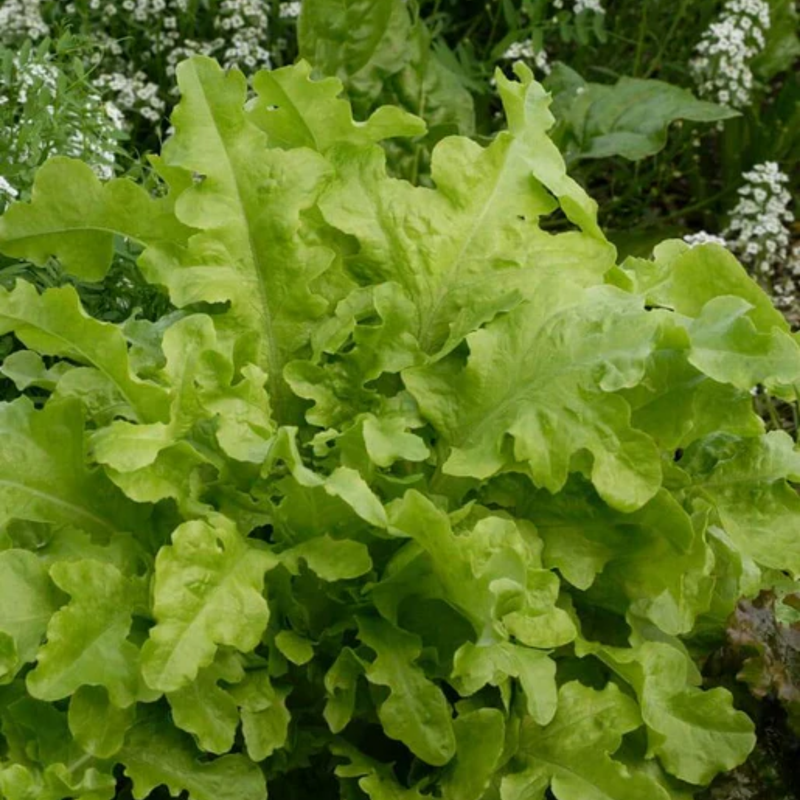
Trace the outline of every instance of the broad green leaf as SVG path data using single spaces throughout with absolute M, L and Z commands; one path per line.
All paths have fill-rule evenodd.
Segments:
M 508 642 L 486 645 L 467 642 L 457 652 L 454 661 L 453 679 L 460 692 L 468 696 L 488 685 L 503 687 L 511 677 L 517 678 L 525 693 L 528 714 L 539 724 L 546 725 L 552 720 L 557 708 L 556 663 L 545 653 Z
M 357 779 L 358 787 L 372 800 L 422 800 L 426 797 L 416 788 L 405 788 L 399 783 L 391 764 L 384 763 L 365 755 L 343 739 L 337 739 L 330 746 L 331 754 L 346 759 L 350 763 L 338 765 L 335 769 L 336 776 L 347 779 Z
M 116 420 L 92 436 L 93 455 L 98 461 L 119 472 L 135 472 L 153 464 L 164 450 L 183 440 L 191 441 L 195 426 L 212 420 L 216 422 L 215 436 L 223 451 L 238 460 L 261 463 L 269 452 L 273 429 L 269 413 L 269 401 L 263 387 L 267 377 L 253 364 L 243 366 L 241 379 L 234 384 L 234 366 L 224 353 L 210 316 L 197 314 L 179 320 L 165 332 L 162 343 L 166 363 L 159 376 L 169 388 L 168 396 L 170 408 L 168 421 L 143 425 Z
M 29 350 L 20 350 L 12 353 L 3 359 L 0 371 L 3 375 L 13 381 L 17 388 L 22 391 L 32 386 L 45 389 L 52 392 L 56 387 L 60 379 L 74 368 L 70 363 L 61 361 L 55 363 L 52 367 L 48 368 L 39 354 Z
M 221 755 L 232 749 L 239 720 L 237 703 L 226 689 L 218 685 L 222 681 L 234 685 L 244 678 L 244 670 L 238 659 L 231 654 L 224 653 L 209 666 L 200 670 L 195 680 L 177 691 L 167 694 L 174 722 L 177 727 L 194 735 L 200 747 L 205 751 Z
M 450 137 L 439 143 L 433 153 L 432 176 L 436 190 L 414 186 L 386 177 L 383 151 L 342 145 L 334 149 L 330 156 L 337 168 L 337 177 L 321 198 L 320 208 L 328 222 L 359 240 L 360 250 L 347 264 L 350 270 L 373 283 L 391 281 L 399 284 L 413 303 L 415 319 L 410 326 L 423 351 L 432 354 L 452 350 L 468 333 L 500 313 L 508 310 L 537 290 L 543 274 L 566 269 L 565 256 L 568 252 L 574 280 L 589 284 L 599 282 L 604 272 L 612 266 L 613 250 L 597 229 L 595 205 L 573 180 L 567 178 L 562 158 L 545 134 L 552 121 L 543 90 L 527 74 L 525 84 L 508 84 L 504 94 L 511 129 L 498 135 L 487 149 L 464 138 Z M 556 208 L 555 193 L 567 214 L 584 231 L 553 235 L 542 231 L 537 222 Z
M 298 665 L 303 665 L 311 661 L 314 656 L 314 651 L 312 643 L 306 638 L 293 631 L 287 630 L 283 630 L 278 633 L 275 638 L 275 644 L 279 651 L 292 663 Z
M 545 85 L 554 92 L 553 111 L 558 121 L 561 146 L 570 162 L 585 158 L 605 158 L 618 155 L 634 162 L 653 155 L 665 148 L 669 126 L 676 121 L 715 122 L 738 116 L 738 112 L 716 104 L 699 100 L 689 90 L 658 80 L 622 77 L 613 85 L 586 82 L 573 71 L 561 64 L 556 64 Z
M 41 410 L 36 410 L 28 398 L 21 398 L 9 404 L 0 404 L 0 437 L 4 445 L 0 449 L 0 522 L 14 518 L 79 527 L 105 541 L 118 532 L 140 530 L 147 525 L 148 510 L 129 502 L 99 469 L 89 469 L 85 461 L 84 450 L 83 416 L 80 403 L 74 400 L 50 402 Z
M 135 707 L 119 708 L 110 701 L 107 691 L 100 687 L 81 686 L 71 697 L 68 716 L 70 732 L 82 749 L 91 755 L 104 760 L 116 755 L 122 747 L 127 733 L 135 721 Z
M 800 455 L 790 437 L 782 431 L 774 431 L 760 437 L 744 439 L 719 434 L 697 443 L 686 454 L 680 465 L 692 475 L 695 496 L 711 504 L 717 513 L 722 527 L 741 552 L 763 566 L 790 571 L 795 577 L 800 576 L 800 539 L 797 535 L 797 522 L 800 511 L 800 498 L 791 483 L 800 483 Z
M 33 661 L 51 618 L 60 604 L 59 594 L 36 555 L 25 550 L 12 549 L 0 553 L 0 638 L 0 683 L 7 683 L 14 678 L 17 671 L 23 664 Z
M 325 719 L 332 733 L 339 733 L 345 728 L 352 718 L 355 707 L 357 684 L 358 678 L 364 673 L 365 665 L 352 649 L 345 647 L 340 652 L 333 664 L 325 675 L 324 681 L 327 697 L 325 708 L 323 712 Z
M 148 685 L 160 691 L 175 692 L 195 680 L 200 669 L 210 665 L 220 644 L 248 652 L 256 647 L 269 620 L 269 610 L 262 594 L 265 572 L 277 565 L 277 558 L 258 543 L 244 538 L 230 521 L 218 516 L 208 522 L 197 520 L 183 523 L 172 535 L 172 545 L 162 548 L 156 560 L 153 608 L 156 624 L 142 650 L 142 672 Z
M 752 397 L 749 390 L 738 389 L 729 384 L 721 384 L 709 378 L 689 363 L 690 343 L 685 329 L 675 326 L 667 330 L 647 366 L 644 380 L 636 387 L 622 393 L 633 409 L 632 419 L 634 427 L 648 433 L 663 450 L 671 451 L 686 447 L 694 441 L 717 430 L 744 436 L 760 435 L 764 429 L 764 423 L 755 411 Z
M 589 601 L 623 615 L 629 611 L 650 620 L 666 632 L 675 635 L 690 632 L 698 614 L 707 610 L 711 600 L 713 557 L 701 530 L 696 531 L 692 520 L 670 493 L 663 489 L 641 509 L 628 515 L 607 507 L 584 483 L 574 481 L 556 498 L 543 491 L 530 495 L 518 510 L 533 521 L 545 543 L 543 558 L 546 566 L 557 569 L 569 583 L 588 594 Z
M 126 342 L 118 327 L 90 318 L 83 309 L 77 292 L 71 287 L 50 289 L 40 295 L 32 284 L 20 280 L 11 293 L 0 287 L 0 335 L 11 331 L 30 348 L 42 355 L 63 357 L 98 370 L 104 381 L 112 385 L 125 405 L 127 414 L 142 422 L 153 422 L 165 419 L 168 412 L 167 394 L 158 386 L 141 380 L 132 374 L 128 358 Z
M 386 621 L 370 617 L 358 617 L 359 639 L 376 653 L 376 660 L 364 668 L 368 682 L 389 688 L 388 697 L 378 706 L 378 715 L 387 736 L 402 742 L 416 755 L 428 764 L 439 766 L 447 763 L 455 753 L 456 741 L 447 700 L 441 690 L 425 676 L 423 669 L 415 663 L 422 652 L 421 640 Z
M 520 641 L 532 646 L 550 647 L 563 645 L 574 638 L 575 631 L 566 614 L 554 606 L 558 593 L 558 579 L 554 574 L 538 569 L 538 553 L 532 549 L 516 522 L 498 517 L 488 517 L 481 520 L 469 531 L 454 532 L 446 515 L 421 494 L 411 491 L 392 510 L 390 518 L 392 527 L 415 542 L 397 553 L 372 592 L 376 606 L 387 618 L 396 619 L 398 606 L 409 596 L 440 598 L 454 607 L 470 622 L 477 638 L 484 643 L 503 641 L 511 631 Z M 530 531 L 526 531 L 529 539 L 536 536 Z
M 333 254 L 324 248 L 305 245 L 300 238 L 301 214 L 312 206 L 330 168 L 322 158 L 308 149 L 286 150 L 268 148 L 268 136 L 248 119 L 244 108 L 247 88 L 244 76 L 236 70 L 226 74 L 212 59 L 195 57 L 181 64 L 177 72 L 182 98 L 171 118 L 176 132 L 164 147 L 162 155 L 165 164 L 203 175 L 203 180 L 181 193 L 174 209 L 179 220 L 203 232 L 191 238 L 187 251 L 148 250 L 142 260 L 142 268 L 152 280 L 165 284 L 178 308 L 199 301 L 231 303 L 223 324 L 239 339 L 239 355 L 268 374 L 268 391 L 274 416 L 283 422 L 289 414 L 287 390 L 281 375 L 286 361 L 306 345 L 315 321 L 325 312 L 328 302 L 313 291 L 313 281 L 329 267 Z
M 758 385 L 789 385 L 800 381 L 800 346 L 789 333 L 773 327 L 771 333 L 760 333 L 748 315 L 753 307 L 740 297 L 726 296 L 710 300 L 703 308 L 698 317 L 689 324 L 688 331 L 691 342 L 690 362 L 698 369 L 719 383 L 729 383 L 740 389 L 749 390 Z
M 136 594 L 127 578 L 112 565 L 92 560 L 58 562 L 51 567 L 50 574 L 56 585 L 71 597 L 70 602 L 52 616 L 47 629 L 47 640 L 37 655 L 37 666 L 27 675 L 26 684 L 32 696 L 54 702 L 71 695 L 81 686 L 105 687 L 114 705 L 127 708 L 139 698 L 139 649 L 128 640 Z
M 291 715 L 286 706 L 286 699 L 291 691 L 291 686 L 273 685 L 266 670 L 256 670 L 248 673 L 244 681 L 230 690 L 241 710 L 242 728 L 248 755 L 254 761 L 259 762 L 270 757 L 276 750 L 286 746 Z
M 652 440 L 630 426 L 630 406 L 613 391 L 634 386 L 640 381 L 656 334 L 657 320 L 643 310 L 638 299 L 606 286 L 585 290 L 552 280 L 542 284 L 535 298 L 467 338 L 471 356 L 463 369 L 457 359 L 404 372 L 404 382 L 427 418 L 452 449 L 443 469 L 447 474 L 485 479 L 510 465 L 528 472 L 536 485 L 557 493 L 564 485 L 578 451 L 590 452 L 593 464 L 585 467 L 599 493 L 612 506 L 629 512 L 638 509 L 654 496 L 661 482 L 660 458 Z
M 200 752 L 195 748 L 189 736 L 178 731 L 166 719 L 155 717 L 151 720 L 137 725 L 131 732 L 119 757 L 133 783 L 133 797 L 137 800 L 146 800 L 158 786 L 165 786 L 173 796 L 186 791 L 187 800 L 266 800 L 267 794 L 264 777 L 259 767 L 243 755 L 227 755 L 210 762 L 199 762 Z
M 324 153 L 335 144 L 348 143 L 365 146 L 392 137 L 403 136 L 407 137 L 424 134 L 426 129 L 423 121 L 395 106 L 381 106 L 364 122 L 354 122 L 351 105 L 340 97 L 343 87 L 341 81 L 333 77 L 314 81 L 310 79 L 311 67 L 305 60 L 294 65 L 273 71 L 261 71 L 254 76 L 253 85 L 259 101 L 248 105 L 249 118 L 268 134 L 270 145 L 287 149 L 291 147 L 307 147 Z
M 334 539 L 327 535 L 305 541 L 281 553 L 281 563 L 293 574 L 299 574 L 299 562 L 303 561 L 315 573 L 324 580 L 331 581 L 354 579 L 367 573 L 372 569 L 372 563 L 367 547 L 363 544 L 355 541 Z
M 708 302 L 725 295 L 731 295 L 744 299 L 752 308 L 747 314 L 758 332 L 769 334 L 776 328 L 781 331 L 788 331 L 789 327 L 785 318 L 774 306 L 771 300 L 737 260 L 726 248 L 713 244 L 691 247 L 682 241 L 668 240 L 655 248 L 652 260 L 629 258 L 621 265 L 633 279 L 637 292 L 645 295 L 648 304 L 673 309 L 680 314 L 693 319 L 699 317 Z
M 599 691 L 584 686 L 577 682 L 570 682 L 560 688 L 557 714 L 549 725 L 542 727 L 529 718 L 523 719 L 518 750 L 511 773 L 502 779 L 501 800 L 543 800 L 548 785 L 558 800 L 668 800 L 670 795 L 652 778 L 645 773 L 627 768 L 612 758 L 621 745 L 623 736 L 641 726 L 641 719 L 635 702 L 612 684 Z
M 30 204 L 14 204 L 0 219 L 0 251 L 7 255 L 28 259 L 41 267 L 52 254 L 57 257 L 66 271 L 86 280 L 98 281 L 104 277 L 112 261 L 115 236 L 121 235 L 146 245 L 183 245 L 191 231 L 172 214 L 172 198 L 154 199 L 146 190 L 127 179 L 116 179 L 104 184 L 99 180 L 90 166 L 76 160 L 57 156 L 51 159 L 37 172 Z
M 380 92 L 383 78 L 400 71 L 409 57 L 402 46 L 410 31 L 409 11 L 400 0 L 345 0 L 344 4 L 325 0 L 308 0 L 302 7 L 298 30 L 300 54 L 327 75 L 333 75 L 352 85 L 356 92 L 374 99 Z
M 744 712 L 734 710 L 730 693 L 722 688 L 703 690 L 691 684 L 696 669 L 685 655 L 670 645 L 657 642 L 647 642 L 638 647 L 626 650 L 617 648 L 591 648 L 592 652 L 612 668 L 634 688 L 639 698 L 643 720 L 648 730 L 649 756 L 656 755 L 669 772 L 680 779 L 695 784 L 707 784 L 719 772 L 730 770 L 744 762 L 755 744 L 754 725 Z
M 494 773 L 503 750 L 505 727 L 505 722 L 501 711 L 491 708 L 483 708 L 460 716 L 453 722 L 457 745 L 457 754 L 442 781 L 442 788 L 444 800 L 481 800 Z

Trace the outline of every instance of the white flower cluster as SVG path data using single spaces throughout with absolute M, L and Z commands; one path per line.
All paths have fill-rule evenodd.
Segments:
M 88 84 L 77 81 L 71 74 L 66 81 L 62 69 L 45 54 L 29 52 L 12 57 L 10 71 L 0 74 L 0 161 L 7 163 L 16 186 L 3 176 L 0 193 L 11 198 L 28 185 L 36 168 L 48 157 L 59 154 L 80 158 L 89 163 L 101 178 L 113 177 L 122 116 L 120 110 L 108 103 L 104 104 L 98 92 Z
M 731 242 L 731 248 L 760 274 L 769 275 L 787 261 L 790 241 L 789 225 L 795 218 L 790 210 L 791 196 L 785 186 L 789 179 L 779 168 L 776 162 L 764 162 L 743 175 L 745 183 L 738 191 L 739 200 L 732 212 L 730 222 L 724 233 Z
M 0 3 L 0 44 L 12 44 L 23 39 L 30 39 L 35 40 L 48 35 L 50 31 L 42 18 L 40 4 L 40 0 L 6 0 Z
M 138 71 L 131 76 L 127 76 L 119 72 L 101 75 L 97 79 L 96 84 L 101 90 L 109 92 L 114 96 L 114 105 L 124 112 L 135 112 L 150 121 L 155 122 L 160 119 L 166 107 L 164 100 L 160 97 L 158 85 L 148 80 L 146 74 L 142 71 Z
M 293 0 L 289 2 L 281 2 L 279 9 L 279 15 L 281 19 L 296 19 L 300 16 L 302 3 L 298 0 Z
M 701 96 L 735 108 L 742 108 L 749 104 L 754 82 L 750 62 L 765 47 L 766 35 L 770 27 L 770 8 L 766 0 L 728 0 L 723 7 L 722 16 L 704 32 L 696 49 L 697 55 L 689 65 Z
M 227 38 L 231 41 L 222 54 L 222 62 L 225 67 L 242 66 L 252 69 L 270 66 L 270 54 L 266 47 L 268 28 L 268 17 L 263 3 L 256 0 L 222 0 L 219 14 L 215 20 L 215 26 L 222 36 Z
M 728 245 L 727 240 L 723 237 L 712 234 L 705 231 L 700 231 L 696 233 L 686 235 L 682 238 L 686 243 L 693 247 L 709 244 L 716 244 L 725 247 Z
M 573 0 L 572 7 L 572 14 L 578 15 L 585 11 L 589 11 L 598 14 L 604 14 L 605 10 L 602 4 L 601 0 Z M 553 5 L 556 10 L 560 10 L 564 8 L 564 0 L 554 0 Z
M 529 39 L 522 42 L 513 42 L 502 55 L 502 59 L 513 60 L 522 60 L 533 63 L 535 67 L 545 74 L 549 74 L 551 69 L 546 52 L 543 50 L 536 51 L 531 40 Z

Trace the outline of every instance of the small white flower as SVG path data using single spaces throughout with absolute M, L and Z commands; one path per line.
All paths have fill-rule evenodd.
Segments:
M 283 2 L 280 4 L 279 13 L 281 19 L 295 19 L 299 17 L 301 12 L 301 3 L 299 0 L 295 0 L 291 2 Z
M 720 18 L 709 26 L 702 36 L 696 48 L 696 56 L 690 64 L 699 93 L 703 96 L 723 104 L 741 108 L 749 103 L 754 81 L 750 63 L 765 45 L 765 34 L 770 28 L 769 4 L 764 0 L 728 0 L 724 6 Z
M 18 197 L 19 193 L 15 187 L 9 183 L 7 179 L 0 175 L 0 195 L 4 195 L 12 199 Z

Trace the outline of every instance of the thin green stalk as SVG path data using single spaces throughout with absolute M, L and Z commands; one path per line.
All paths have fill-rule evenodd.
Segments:
M 663 56 L 666 51 L 667 46 L 673 37 L 686 11 L 689 0 L 681 0 L 678 9 L 672 17 L 672 22 L 666 34 L 661 40 L 659 49 L 643 77 L 647 80 L 659 66 Z
M 644 43 L 646 36 L 647 14 L 647 2 L 644 0 L 641 7 L 642 8 L 635 57 L 633 68 L 633 76 L 638 77 Z

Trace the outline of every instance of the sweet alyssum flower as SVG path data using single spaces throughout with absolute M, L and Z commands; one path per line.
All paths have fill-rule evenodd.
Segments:
M 741 108 L 749 104 L 754 82 L 750 63 L 765 45 L 767 32 L 770 27 L 770 12 L 768 3 L 763 0 L 727 0 L 719 19 L 704 32 L 696 49 L 697 54 L 690 65 L 700 95 L 730 107 Z
M 0 44 L 11 44 L 19 40 L 29 39 L 36 40 L 48 35 L 50 30 L 42 18 L 40 0 L 6 0 L 0 4 Z
M 547 54 L 543 49 L 536 50 L 531 39 L 528 39 L 520 42 L 513 42 L 502 55 L 502 59 L 515 61 L 522 60 L 527 62 L 532 65 L 545 74 L 549 74 L 551 70 Z
M 575 0 L 572 4 L 572 13 L 577 15 L 585 11 L 588 11 L 599 14 L 604 14 L 605 10 L 602 4 L 601 0 Z M 560 10 L 564 8 L 564 0 L 554 0 L 553 5 L 555 9 Z

